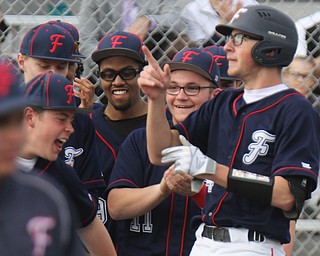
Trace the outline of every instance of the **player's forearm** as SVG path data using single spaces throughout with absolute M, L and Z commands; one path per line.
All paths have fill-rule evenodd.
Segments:
M 272 193 L 271 206 L 273 206 L 281 209 L 284 211 L 289 211 L 293 208 L 295 201 L 294 197 L 290 190 L 287 180 L 280 176 L 276 176 L 274 179 L 274 184 L 272 189 Z M 217 163 L 216 170 L 216 174 L 204 174 L 196 176 L 197 178 L 204 179 L 208 179 L 213 181 L 217 184 L 228 189 L 228 181 L 229 167 Z
M 278 208 L 282 209 L 284 211 L 289 211 L 293 208 L 295 201 L 294 195 L 292 194 L 288 184 L 287 180 L 280 176 L 276 176 L 273 189 L 271 205 Z
M 145 214 L 153 209 L 163 201 L 171 193 L 169 190 L 164 192 L 160 190 L 160 184 L 158 184 L 143 188 L 116 188 L 111 190 L 108 196 L 108 207 L 109 213 L 112 218 L 116 220 L 121 220 L 128 219 L 140 216 Z
M 98 217 L 96 216 L 94 220 L 91 224 L 84 228 L 79 230 L 78 232 L 81 239 L 84 244 L 92 256 L 116 256 L 116 252 L 111 239 L 108 232 Z

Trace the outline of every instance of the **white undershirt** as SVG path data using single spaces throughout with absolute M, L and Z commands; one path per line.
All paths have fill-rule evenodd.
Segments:
M 17 157 L 16 161 L 20 170 L 22 170 L 24 172 L 30 172 L 34 167 L 36 163 L 37 159 L 37 158 L 30 159 L 20 158 L 22 157 Z
M 247 104 L 249 104 L 258 101 L 271 95 L 287 89 L 289 88 L 284 84 L 279 84 L 274 86 L 259 89 L 249 90 L 244 89 L 244 93 L 243 98 Z

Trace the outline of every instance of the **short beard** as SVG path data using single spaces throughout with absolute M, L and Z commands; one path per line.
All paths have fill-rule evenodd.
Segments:
M 130 101 L 128 102 L 123 105 L 118 105 L 112 104 L 114 108 L 118 111 L 125 111 L 131 108 L 132 105 Z

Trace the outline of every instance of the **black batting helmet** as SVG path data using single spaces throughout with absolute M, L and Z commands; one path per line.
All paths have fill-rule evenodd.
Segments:
M 225 25 L 221 24 L 216 26 L 216 30 L 223 35 L 230 35 L 233 29 L 237 29 L 254 35 L 262 39 L 252 48 L 252 56 L 255 61 L 260 64 L 267 67 L 278 66 L 285 66 L 289 65 L 293 58 L 297 47 L 298 37 L 296 27 L 294 21 L 284 13 L 270 6 L 258 5 L 250 5 L 240 9 L 233 17 L 229 24 Z M 266 54 L 272 51 L 274 51 L 273 54 Z

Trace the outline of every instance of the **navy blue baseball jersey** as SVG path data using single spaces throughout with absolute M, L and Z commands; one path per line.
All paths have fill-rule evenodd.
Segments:
M 140 117 L 129 119 L 113 121 L 107 119 L 104 114 L 105 107 L 102 107 L 93 112 L 91 117 L 95 128 L 97 148 L 99 149 L 99 155 L 98 160 L 100 164 L 103 168 L 103 176 L 107 186 L 115 160 L 120 146 L 129 133 L 138 128 L 145 127 L 147 114 Z
M 174 256 L 181 255 L 189 255 L 191 249 L 195 240 L 194 232 L 191 228 L 190 223 L 192 217 L 201 214 L 200 208 L 196 204 L 190 197 L 186 197 L 176 194 L 172 194 L 151 211 L 142 216 L 131 219 L 120 221 L 116 221 L 116 229 L 118 245 L 118 255 L 145 255 L 143 256 L 170 255 Z M 147 153 L 146 134 L 145 127 L 134 131 L 128 136 L 121 146 L 109 181 L 108 191 L 114 188 L 141 188 L 160 183 L 165 171 L 169 167 L 161 166 L 155 166 L 151 164 Z
M 119 148 L 122 143 L 130 132 L 138 128 L 145 127 L 146 123 L 146 114 L 140 117 L 129 119 L 114 121 L 108 119 L 104 114 L 105 106 L 98 108 L 91 114 L 91 116 L 95 129 L 95 139 L 96 145 L 99 150 L 99 155 L 98 159 L 99 163 L 103 168 L 103 175 L 106 185 L 108 185 L 113 166 L 116 159 Z M 112 238 L 114 239 L 113 230 L 111 219 L 107 224 L 108 217 L 106 199 L 105 193 L 100 194 L 98 215 L 103 223 L 105 224 Z
M 1 179 L 0 184 L 0 237 L 0 251 L 3 256 L 21 255 L 72 256 L 85 255 L 79 239 L 75 232 L 73 220 L 74 219 L 66 199 L 59 190 L 46 181 L 32 175 L 28 175 L 18 172 L 11 176 Z
M 86 187 L 91 194 L 97 198 L 100 190 L 105 190 L 106 186 L 103 178 L 101 169 L 98 160 L 98 155 L 96 147 L 94 140 L 95 135 L 93 123 L 88 114 L 79 112 L 76 112 L 72 123 L 74 128 L 74 132 L 69 138 L 65 144 L 64 149 L 60 152 L 59 157 L 65 161 L 69 165 L 73 167 L 76 171 L 79 177 L 82 182 Z
M 71 167 L 67 165 L 59 158 L 55 161 L 50 161 L 40 158 L 38 158 L 36 163 L 31 173 L 41 177 L 43 175 L 45 179 L 47 175 L 53 182 L 55 184 L 62 188 L 70 199 L 72 204 L 75 208 L 80 220 L 77 224 L 77 228 L 85 227 L 91 223 L 94 219 L 96 215 L 97 209 L 97 205 L 95 201 L 82 183 L 77 175 L 75 170 Z
M 243 98 L 243 90 L 227 90 L 220 93 L 213 99 L 204 104 L 197 112 L 193 113 L 183 122 L 176 126 L 180 133 L 185 135 L 193 145 L 197 146 L 207 155 L 221 164 L 234 168 L 248 171 L 267 176 L 285 176 L 294 175 L 307 177 L 315 189 L 317 180 L 319 165 L 319 149 L 320 143 L 319 134 L 320 120 L 318 115 L 309 102 L 303 96 L 291 89 L 281 91 L 247 105 Z M 215 184 L 212 188 L 212 192 L 206 194 L 206 198 L 203 219 L 206 225 L 233 227 L 242 227 L 262 233 L 267 237 L 286 243 L 290 242 L 289 227 L 289 219 L 285 218 L 283 212 L 278 208 L 265 206 L 240 195 L 227 191 L 227 189 Z

